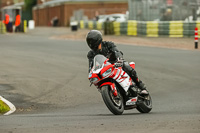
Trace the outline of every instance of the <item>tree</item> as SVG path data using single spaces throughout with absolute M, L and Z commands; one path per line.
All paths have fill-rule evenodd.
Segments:
M 36 5 L 37 1 L 37 0 L 24 0 L 26 9 L 29 8 L 31 8 L 31 10 L 34 5 Z
M 24 0 L 25 6 L 23 10 L 23 16 L 22 16 L 24 20 L 31 20 L 32 18 L 32 11 L 33 5 L 34 7 L 37 3 L 37 0 Z

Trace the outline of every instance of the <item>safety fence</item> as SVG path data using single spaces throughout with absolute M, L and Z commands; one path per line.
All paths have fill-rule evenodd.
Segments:
M 1 20 L 0 23 L 0 34 L 5 34 L 7 32 L 14 32 L 13 23 L 11 22 L 6 26 Z M 27 32 L 27 20 L 26 20 L 22 21 L 22 22 L 20 26 L 20 32 L 25 32 L 23 33 Z
M 200 21 L 191 22 L 177 21 L 138 21 L 130 20 L 126 22 L 106 22 L 102 23 L 94 21 L 87 21 L 89 22 L 80 21 L 79 25 L 81 29 L 86 28 L 93 29 L 104 30 L 104 34 L 107 35 L 111 34 L 118 35 L 123 35 L 138 36 L 157 37 L 161 36 L 176 37 L 193 37 L 194 35 L 195 26 L 196 28 L 197 26 L 199 30 L 200 28 Z M 199 38 L 200 36 L 200 29 L 199 32 Z

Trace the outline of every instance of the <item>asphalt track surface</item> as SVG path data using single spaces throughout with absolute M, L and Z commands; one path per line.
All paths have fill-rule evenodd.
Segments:
M 51 30 L 46 34 L 31 32 L 27 34 L 14 34 L 0 35 L 0 94 L 12 102 L 17 108 L 17 112 L 9 116 L 0 116 L 0 133 L 69 133 L 73 132 L 92 133 L 111 133 L 122 132 L 127 133 L 131 132 L 140 133 L 200 133 L 200 127 L 200 52 L 192 50 L 180 50 L 149 47 L 143 47 L 117 44 L 118 49 L 124 52 L 124 58 L 128 61 L 136 61 L 136 69 L 139 76 L 146 84 L 152 96 L 153 102 L 153 110 L 148 114 L 142 114 L 135 110 L 124 111 L 123 115 L 117 116 L 113 115 L 106 107 L 99 93 L 94 86 L 89 87 L 89 82 L 87 78 L 88 64 L 86 56 L 89 49 L 84 41 L 66 40 L 55 40 L 48 38 L 55 33 Z

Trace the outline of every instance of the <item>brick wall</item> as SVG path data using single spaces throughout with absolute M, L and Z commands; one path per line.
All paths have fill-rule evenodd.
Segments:
M 70 17 L 74 15 L 73 14 L 74 11 L 82 9 L 84 13 L 85 16 L 88 16 L 89 19 L 91 19 L 95 17 L 95 13 L 97 12 L 100 14 L 98 15 L 104 14 L 123 13 L 125 13 L 128 9 L 128 4 L 127 2 L 115 3 L 102 3 L 104 2 L 98 3 L 94 3 L 94 2 L 92 3 L 67 3 L 62 5 L 51 7 L 46 7 L 42 9 L 39 9 L 33 10 L 33 17 L 36 23 L 36 26 L 45 26 L 49 25 L 52 18 L 56 16 L 58 17 L 60 26 L 69 26 L 70 22 Z
M 38 13 L 40 18 L 42 18 L 40 20 L 42 21 L 38 21 L 38 25 L 42 26 L 46 26 L 48 24 L 47 20 L 48 16 L 47 18 L 47 13 L 48 13 L 46 8 L 42 9 L 40 9 Z
M 61 6 L 49 7 L 48 10 L 48 23 L 53 19 L 51 18 L 58 17 L 59 21 L 58 25 L 62 25 L 63 27 L 64 23 L 63 22 L 64 18 L 63 20 L 64 16 L 63 18 L 64 14 L 64 5 L 59 5 Z
M 8 6 L 13 4 L 13 0 L 1 0 L 1 7 Z
M 65 24 L 69 25 L 70 21 L 70 17 L 73 15 L 73 11 L 81 9 L 84 11 L 84 15 L 87 16 L 88 16 L 89 19 L 91 19 L 95 17 L 95 13 L 98 12 L 100 14 L 106 14 L 121 13 L 125 13 L 128 9 L 128 4 L 126 3 L 119 3 L 121 4 L 115 3 L 100 3 L 100 4 L 93 3 L 91 4 L 78 4 L 80 5 L 74 4 L 66 4 L 65 7 Z
M 64 5 L 59 5 L 61 6 L 48 7 L 41 9 L 33 10 L 33 18 L 35 21 L 35 25 L 38 26 L 49 26 L 52 24 L 50 23 L 53 18 L 57 16 L 59 20 L 58 26 L 59 24 L 59 26 L 63 26 L 65 25 L 64 22 Z
M 24 2 L 24 0 L 0 0 L 1 4 L 0 3 L 1 7 L 2 7 L 11 5 L 15 3 Z

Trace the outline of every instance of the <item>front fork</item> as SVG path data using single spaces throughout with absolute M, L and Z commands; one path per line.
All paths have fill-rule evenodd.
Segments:
M 118 95 L 116 87 L 114 83 L 110 82 L 106 82 L 102 84 L 98 87 L 101 88 L 103 86 L 108 85 L 106 86 L 110 86 L 112 92 L 115 97 Z

